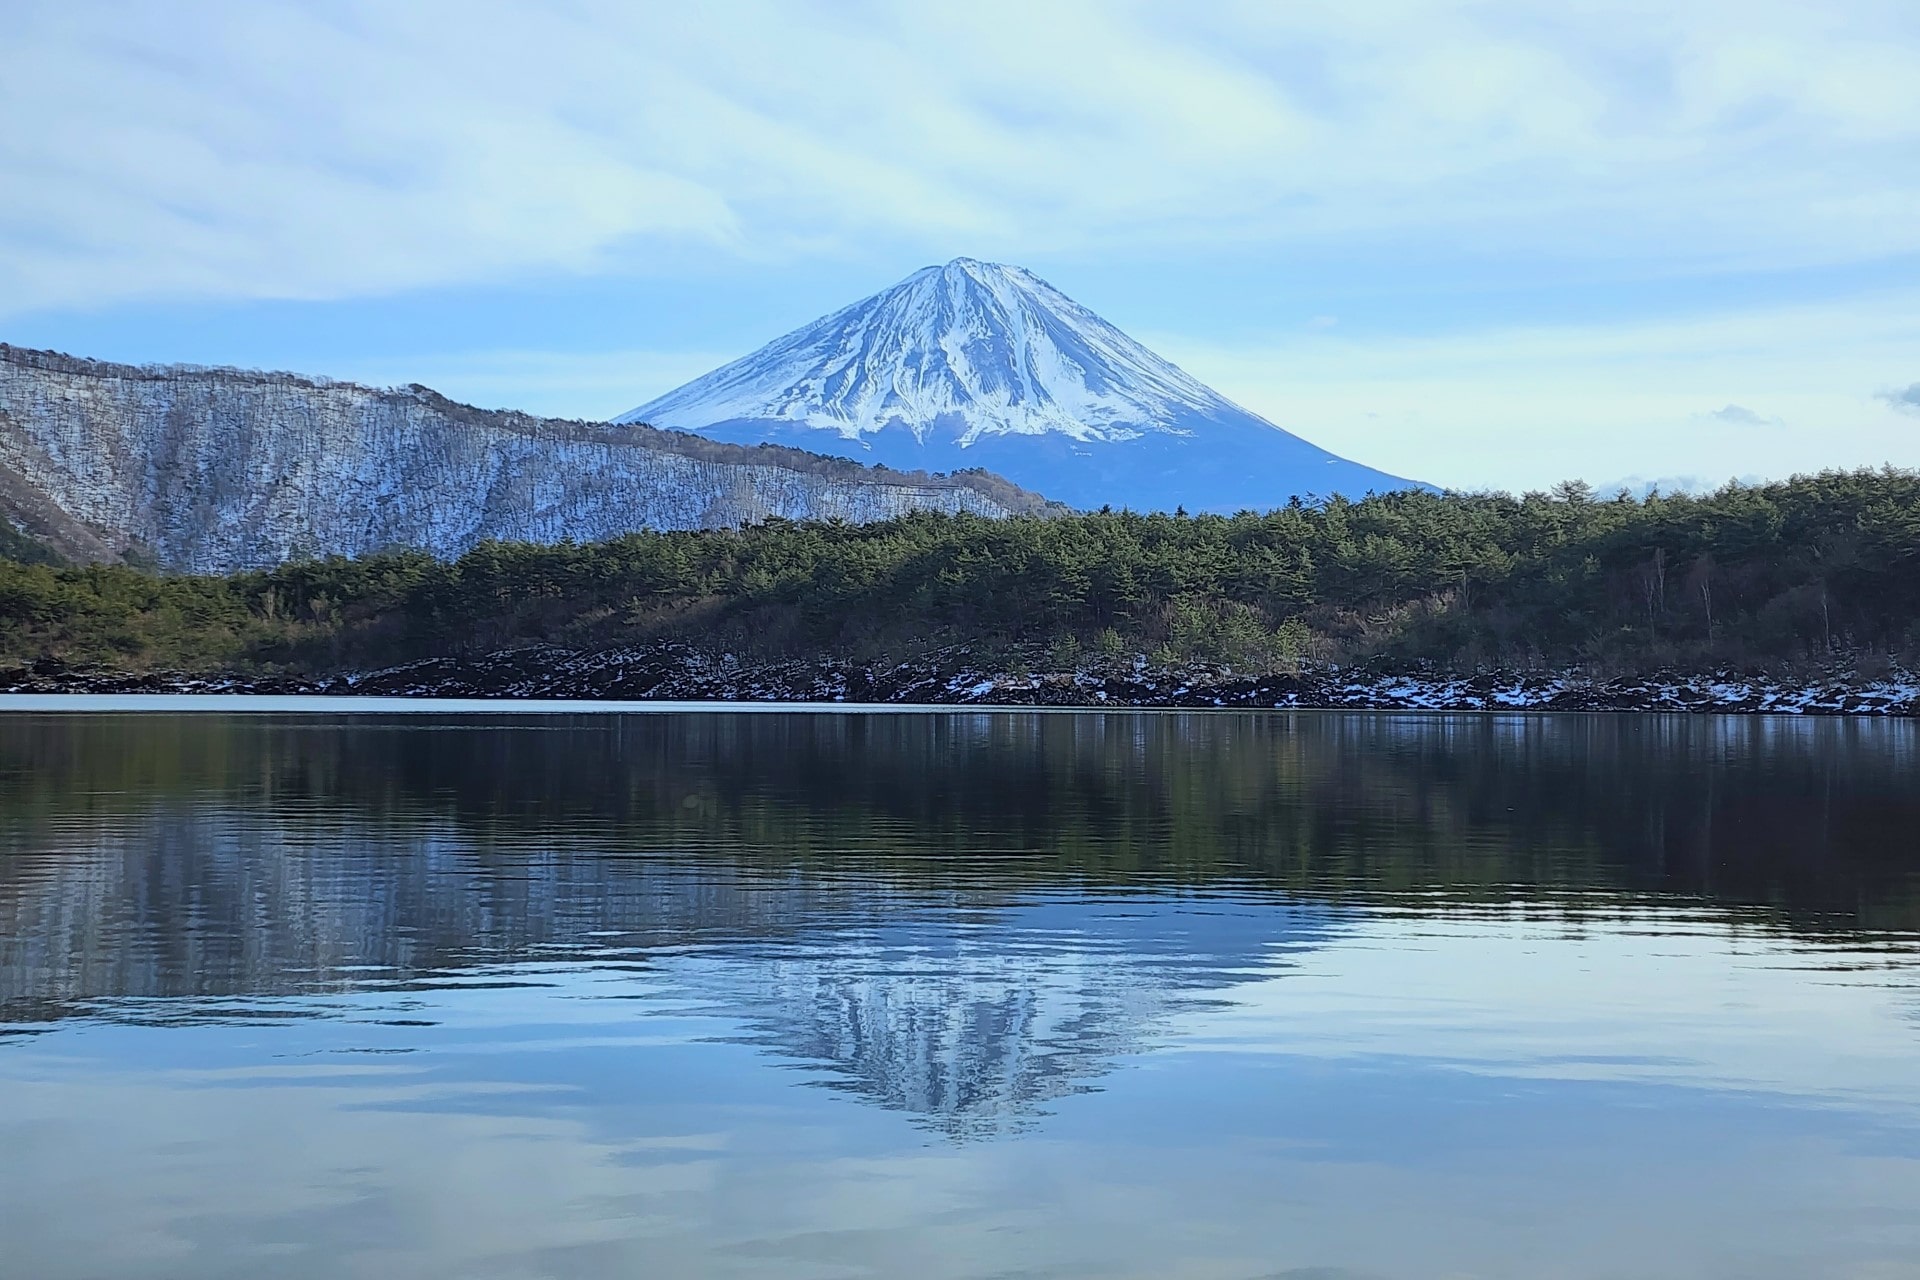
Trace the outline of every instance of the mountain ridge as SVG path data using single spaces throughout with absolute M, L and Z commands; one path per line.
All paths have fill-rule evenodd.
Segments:
M 1076 506 L 1216 510 L 1278 507 L 1293 497 L 1420 487 L 1417 483 L 1355 463 L 1302 440 L 1208 387 L 1024 268 L 958 258 L 942 266 L 927 266 L 887 289 L 831 313 L 612 420 L 653 425 L 740 443 L 779 441 L 900 466 L 943 468 L 978 464 Z
M 772 446 L 756 450 L 640 426 L 570 421 L 462 405 L 421 385 L 387 389 L 305 375 L 187 365 L 126 365 L 0 344 L 0 518 L 71 560 L 146 558 L 171 571 L 226 572 L 316 555 L 359 555 L 403 545 L 449 557 L 487 538 L 541 542 L 596 540 L 642 529 L 721 527 L 769 517 L 875 520 L 922 509 L 1002 515 L 1056 510 L 1044 499 L 990 475 L 930 476 Z

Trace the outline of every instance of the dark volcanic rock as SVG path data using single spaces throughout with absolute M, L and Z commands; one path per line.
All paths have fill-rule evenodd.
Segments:
M 1839 671 L 1806 681 L 1712 671 L 1597 679 L 1575 672 L 1388 673 L 1331 667 L 1255 676 L 1207 665 L 1157 666 L 1141 658 L 1089 662 L 1072 670 L 1032 673 L 987 667 L 962 648 L 938 651 L 890 666 L 854 663 L 830 658 L 755 663 L 671 642 L 640 647 L 586 652 L 536 645 L 469 657 L 428 659 L 381 670 L 307 677 L 128 673 L 64 665 L 48 659 L 0 673 L 0 693 L 167 693 L 304 694 L 501 699 L 649 700 L 1073 707 L 1297 708 L 1462 711 L 1536 710 L 1693 712 L 1908 716 L 1920 714 L 1920 679 L 1901 673 L 1877 679 Z

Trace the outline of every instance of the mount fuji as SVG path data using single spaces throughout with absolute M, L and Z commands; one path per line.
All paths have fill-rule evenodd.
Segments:
M 691 432 L 732 443 L 777 443 L 912 471 L 984 468 L 1074 507 L 1210 511 L 1272 508 L 1295 496 L 1362 493 L 1420 486 L 1323 450 L 1226 399 L 1023 268 L 963 259 L 922 269 L 890 288 L 835 312 L 614 419 Z

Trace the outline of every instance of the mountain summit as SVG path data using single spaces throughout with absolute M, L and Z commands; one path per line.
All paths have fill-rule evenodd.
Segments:
M 1229 401 L 1023 268 L 962 259 L 922 269 L 887 290 L 835 312 L 615 419 L 693 432 L 730 442 L 787 444 L 907 469 L 951 470 L 984 467 L 1074 506 L 1227 511 L 1283 505 L 1291 496 L 1405 488 L 1413 483 L 1334 456 Z

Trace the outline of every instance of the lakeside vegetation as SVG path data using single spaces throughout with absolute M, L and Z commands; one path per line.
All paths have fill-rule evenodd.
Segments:
M 1600 670 L 1902 661 L 1920 652 L 1920 472 L 1835 472 L 1696 496 L 1600 497 L 1576 482 L 1528 495 L 1404 492 L 1223 517 L 1104 512 L 1005 519 L 919 514 L 872 525 L 772 521 L 736 530 L 637 534 L 594 545 L 481 544 L 454 562 L 414 552 L 308 561 L 225 577 L 167 576 L 124 565 L 52 566 L 15 535 L 0 539 L 0 663 L 55 660 L 128 669 L 330 672 L 541 641 L 584 648 L 677 639 L 758 656 L 897 656 L 953 644 L 1065 665 L 1100 655 L 1212 660 L 1250 671 L 1285 669 L 1306 661 L 1368 661 L 1453 667 L 1581 665 Z

